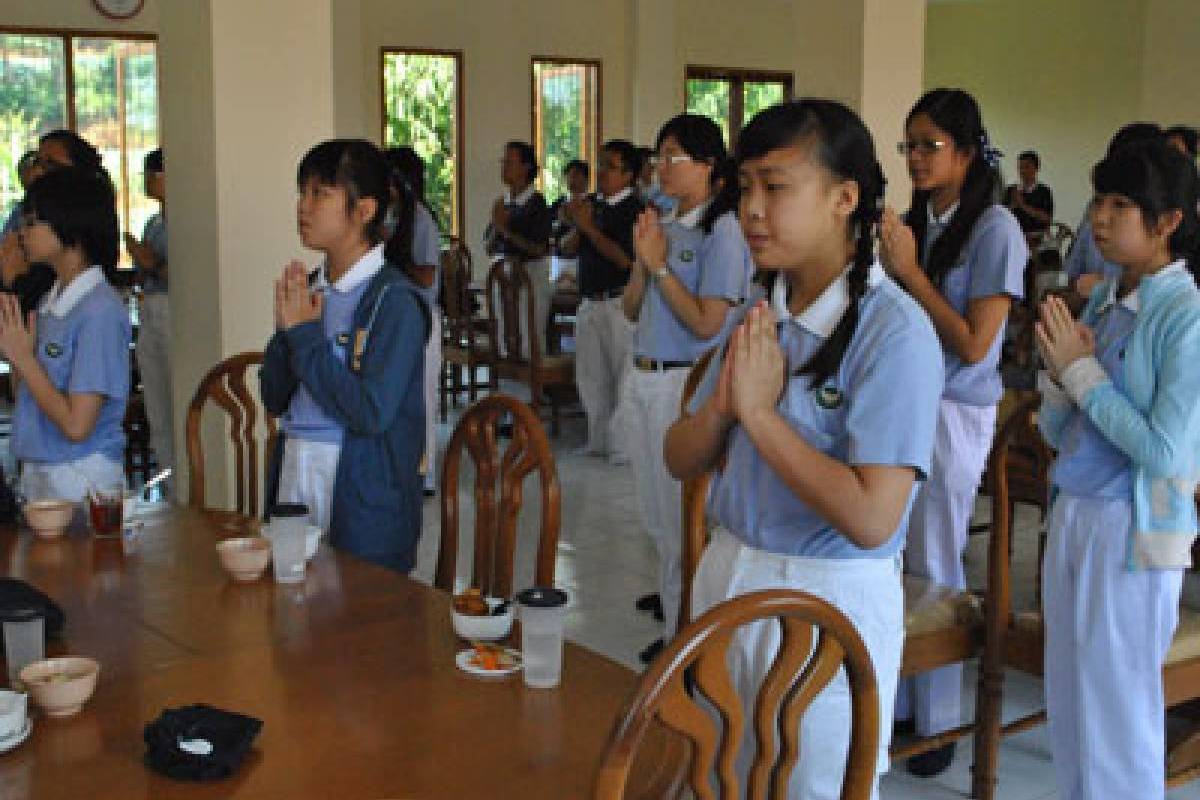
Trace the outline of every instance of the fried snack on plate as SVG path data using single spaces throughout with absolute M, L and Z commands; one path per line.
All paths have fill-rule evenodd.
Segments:
M 454 597 L 453 602 L 454 611 L 466 616 L 487 616 L 490 612 L 487 604 L 478 588 L 472 587 L 461 594 Z

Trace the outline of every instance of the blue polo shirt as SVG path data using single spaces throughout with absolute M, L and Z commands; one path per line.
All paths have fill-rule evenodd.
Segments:
M 708 206 L 705 202 L 681 217 L 669 217 L 662 222 L 668 241 L 668 268 L 692 295 L 702 298 L 721 298 L 736 306 L 746 298 L 754 268 L 752 258 L 735 215 L 729 211 L 717 219 L 707 235 L 699 225 Z M 715 344 L 724 340 L 733 323 L 733 316 L 728 313 L 722 330 L 712 338 L 699 338 L 678 318 L 663 297 L 656 280 L 650 277 L 637 322 L 633 351 L 637 355 L 663 361 L 692 362 Z
M 958 263 L 946 273 L 940 289 L 949 304 L 964 317 L 971 300 L 1001 295 L 1019 299 L 1024 295 L 1024 274 L 1029 258 L 1029 251 L 1023 232 L 1010 211 L 1002 206 L 992 204 L 977 220 L 960 254 Z M 998 403 L 1003 393 L 999 364 L 1005 327 L 1002 323 L 985 357 L 976 364 L 967 364 L 949 349 L 945 349 L 945 385 L 943 395 L 948 400 L 974 406 L 990 406 Z M 926 258 L 933 243 L 947 227 L 958 204 L 939 216 L 928 210 L 928 224 L 923 249 Z
M 861 301 L 859 321 L 836 374 L 817 387 L 811 386 L 811 376 L 793 374 L 806 363 L 835 328 L 849 302 L 845 274 L 837 279 L 803 313 L 793 317 L 787 310 L 786 280 L 779 279 L 772 305 L 780 319 L 779 336 L 790 374 L 777 409 L 796 433 L 820 452 L 851 465 L 888 465 L 913 467 L 923 477 L 930 467 L 942 380 L 943 358 L 936 334 L 924 311 L 876 265 L 871 270 L 867 291 Z M 914 490 L 896 530 L 884 545 L 871 550 L 858 547 L 798 498 L 760 454 L 745 431 L 737 425 L 730 434 L 725 467 L 713 478 L 708 507 L 711 517 L 739 539 L 756 548 L 780 554 L 825 558 L 891 558 L 901 551 Z
M 129 391 L 131 327 L 126 306 L 105 279 L 101 267 L 95 266 L 78 275 L 66 286 L 56 283 L 44 299 L 38 311 L 36 341 L 37 359 L 57 390 L 69 394 L 97 394 L 103 396 L 100 412 L 91 434 L 83 442 L 71 442 L 39 407 L 23 381 L 19 384 L 13 422 L 13 453 L 21 460 L 51 464 L 75 461 L 98 453 L 118 462 L 123 460 L 125 444 L 123 425 Z

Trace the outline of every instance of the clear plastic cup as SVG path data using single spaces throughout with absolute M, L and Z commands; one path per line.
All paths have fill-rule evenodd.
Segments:
M 41 611 L 32 607 L 7 608 L 0 612 L 9 685 L 16 687 L 20 671 L 27 665 L 45 659 L 44 619 Z
M 521 646 L 523 662 L 523 676 L 525 685 L 531 688 L 552 688 L 557 686 L 561 681 L 565 607 L 568 597 L 562 590 L 544 587 L 535 587 L 517 595 L 521 625 Z
M 271 519 L 263 529 L 263 533 L 271 542 L 273 569 L 275 582 L 285 584 L 297 583 L 305 579 L 305 544 L 308 525 L 307 507 L 302 505 L 279 505 L 272 511 Z

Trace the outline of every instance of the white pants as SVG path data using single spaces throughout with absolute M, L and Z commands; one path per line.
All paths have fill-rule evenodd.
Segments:
M 669 474 L 664 461 L 664 440 L 666 431 L 679 415 L 679 403 L 689 370 L 684 368 L 653 372 L 630 368 L 622 389 L 619 418 L 626 429 L 626 440 L 644 524 L 658 552 L 660 593 L 664 617 L 664 637 L 667 641 L 674 635 L 678 621 L 681 587 L 681 549 L 682 541 L 681 484 Z
M 625 316 L 620 297 L 600 301 L 582 300 L 576 315 L 576 383 L 588 422 L 588 451 L 597 455 L 625 453 L 622 433 L 614 422 L 614 413 L 620 398 L 621 385 L 631 367 L 630 354 L 634 326 Z
M 1165 794 L 1164 698 L 1161 671 L 1177 625 L 1183 569 L 1127 571 L 1126 562 L 1131 525 L 1131 506 L 1128 501 L 1070 497 L 1060 495 L 1051 510 L 1042 582 L 1045 625 L 1045 683 L 1050 743 L 1062 800 L 1161 800 Z
M 547 351 L 545 336 L 554 289 L 550 279 L 550 258 L 545 258 L 526 262 L 524 266 L 530 279 L 533 297 L 536 332 L 541 353 L 545 355 Z M 530 356 L 530 333 L 528 329 L 528 297 L 522 295 L 518 301 L 519 317 L 519 326 L 522 350 L 521 357 L 527 360 Z M 507 356 L 504 335 L 503 307 L 498 290 L 493 296 L 493 307 L 496 313 L 498 347 L 501 356 Z
M 54 498 L 80 502 L 84 500 L 90 487 L 106 487 L 125 482 L 123 464 L 98 453 L 70 462 L 50 463 L 25 462 L 22 466 L 20 490 L 27 500 Z
M 155 453 L 160 468 L 173 467 L 173 403 L 170 358 L 170 317 L 167 296 L 163 294 L 149 294 L 144 296 L 139 312 L 139 327 L 136 356 L 143 387 L 145 411 L 149 427 L 150 444 Z
M 431 333 L 425 349 L 424 391 L 426 415 L 425 429 L 426 443 L 423 464 L 425 472 L 424 479 L 424 487 L 431 490 L 436 488 L 438 479 L 436 464 L 437 442 L 438 383 L 442 365 L 442 327 L 440 307 L 435 306 L 431 309 L 432 317 Z
M 774 554 L 744 545 L 724 529 L 718 529 L 703 555 L 695 577 L 693 592 L 693 613 L 697 617 L 720 602 L 758 590 L 793 589 L 811 593 L 834 605 L 854 624 L 871 658 L 878 686 L 880 731 L 876 777 L 872 796 L 878 798 L 878 776 L 888 770 L 892 705 L 904 644 L 903 592 L 897 559 L 820 559 Z M 799 760 L 790 778 L 787 797 L 796 800 L 836 800 L 841 797 L 841 785 L 849 749 L 852 712 L 848 682 L 843 668 L 814 700 L 801 719 Z M 743 704 L 747 728 L 736 763 L 742 780 L 746 779 L 756 751 L 753 729 L 754 705 L 759 689 L 779 647 L 779 626 L 771 620 L 740 627 L 729 648 L 728 663 L 732 679 Z
M 310 441 L 288 437 L 285 441 L 277 494 L 277 503 L 297 503 L 307 505 L 309 512 L 308 517 L 311 524 L 318 526 L 324 533 L 328 534 L 332 500 L 340 451 L 340 444 Z
M 996 408 L 967 405 L 941 399 L 930 473 L 921 487 L 912 507 L 905 553 L 905 571 L 958 590 L 967 588 L 963 558 L 975 500 L 994 434 Z M 915 718 L 917 733 L 922 736 L 931 736 L 961 725 L 962 666 L 956 663 L 901 681 L 897 697 L 896 719 Z

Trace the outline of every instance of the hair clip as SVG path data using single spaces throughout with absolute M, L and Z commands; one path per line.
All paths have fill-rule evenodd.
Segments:
M 983 130 L 980 136 L 981 153 L 982 157 L 991 169 L 995 169 L 999 167 L 1000 161 L 1004 154 L 1002 151 L 992 145 L 989 135 L 986 129 Z

